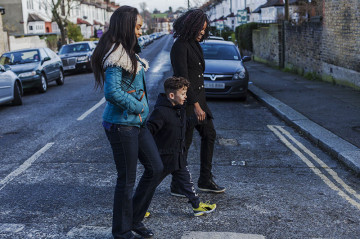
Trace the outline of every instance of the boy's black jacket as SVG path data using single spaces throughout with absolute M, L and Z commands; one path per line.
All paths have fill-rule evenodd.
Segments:
M 153 111 L 150 116 L 147 122 L 147 126 L 154 138 L 164 165 L 164 170 L 170 173 L 187 165 L 185 141 L 186 119 L 185 107 L 178 105 L 173 106 L 165 94 L 161 93 L 159 95 Z

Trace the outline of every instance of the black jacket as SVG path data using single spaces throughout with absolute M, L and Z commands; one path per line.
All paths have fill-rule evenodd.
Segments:
M 158 148 L 164 167 L 164 171 L 170 173 L 187 165 L 185 149 L 186 151 L 185 142 L 186 119 L 185 108 L 180 105 L 173 106 L 164 93 L 159 94 L 159 95 L 153 111 L 150 116 L 147 122 L 147 126 L 154 138 Z
M 193 40 L 184 41 L 178 38 L 174 43 L 171 50 L 170 55 L 174 76 L 180 76 L 185 78 L 189 80 L 190 84 L 187 93 L 187 103 L 186 110 L 188 117 L 194 113 L 194 103 L 198 102 L 203 110 L 207 113 L 207 117 L 213 118 L 212 114 L 206 103 L 206 98 L 204 86 L 204 79 L 203 74 L 205 70 L 205 63 L 201 46 L 197 41 Z

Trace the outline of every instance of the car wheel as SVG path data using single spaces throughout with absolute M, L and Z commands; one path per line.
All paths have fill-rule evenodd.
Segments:
M 22 96 L 21 89 L 18 82 L 15 82 L 14 91 L 14 100 L 12 101 L 12 105 L 22 105 Z
M 64 74 L 62 69 L 60 69 L 60 75 L 58 79 L 56 81 L 57 85 L 63 85 L 64 83 Z
M 39 89 L 40 94 L 41 93 L 45 93 L 46 92 L 48 87 L 48 83 L 46 78 L 44 74 L 42 74 L 41 77 L 41 85 Z

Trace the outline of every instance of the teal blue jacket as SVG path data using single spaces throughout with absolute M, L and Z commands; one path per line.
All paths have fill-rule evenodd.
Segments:
M 145 76 L 145 71 L 148 67 L 148 63 L 144 60 L 138 57 L 138 69 L 134 80 L 132 82 L 132 76 L 129 72 L 131 71 L 131 62 L 129 57 L 120 45 L 107 59 L 104 64 L 105 70 L 104 93 L 106 101 L 105 109 L 103 113 L 103 120 L 109 123 L 140 127 L 140 126 L 144 125 L 149 113 L 149 109 L 146 91 Z

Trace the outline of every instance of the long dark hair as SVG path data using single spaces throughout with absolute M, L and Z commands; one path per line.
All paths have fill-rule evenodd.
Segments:
M 120 44 L 121 44 L 130 58 L 132 65 L 132 72 L 129 73 L 132 74 L 134 80 L 136 74 L 137 68 L 137 59 L 135 54 L 137 49 L 137 38 L 135 34 L 135 29 L 137 18 L 139 14 L 138 9 L 128 6 L 122 6 L 115 10 L 110 19 L 109 29 L 106 31 L 100 39 L 98 44 L 93 53 L 91 59 L 91 63 L 92 67 L 95 77 L 95 87 L 103 87 L 105 78 L 104 73 L 104 63 L 106 59 L 104 59 L 105 56 L 110 50 L 114 43 L 115 45 L 110 54 L 107 55 L 106 58 L 114 51 L 117 49 Z
M 203 27 L 205 22 L 207 23 L 207 26 L 205 30 L 205 33 L 202 38 L 201 41 L 209 36 L 209 23 L 210 23 L 207 15 L 203 10 L 199 9 L 193 9 L 188 11 L 183 14 L 178 18 L 177 18 L 173 24 L 174 34 L 173 33 L 174 38 L 179 38 L 183 40 L 196 39 Z

